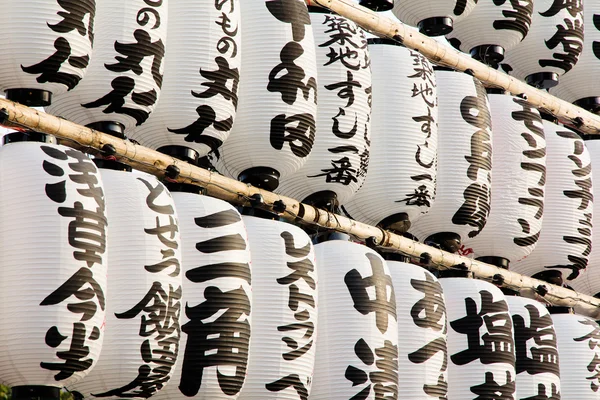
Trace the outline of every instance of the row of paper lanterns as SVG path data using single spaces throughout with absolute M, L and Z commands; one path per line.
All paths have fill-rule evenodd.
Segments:
M 3 227 L 0 236 L 0 334 L 0 381 L 13 387 L 14 398 L 40 397 L 43 390 L 58 390 L 63 386 L 88 398 L 183 398 L 238 399 L 445 398 L 562 398 L 599 399 L 598 346 L 600 327 L 592 319 L 570 313 L 551 314 L 540 302 L 504 294 L 489 282 L 463 278 L 436 278 L 421 266 L 386 260 L 366 246 L 336 239 L 314 245 L 301 228 L 282 222 L 241 215 L 227 202 L 189 192 L 171 192 L 153 176 L 128 170 L 121 165 L 97 160 L 101 170 L 83 152 L 50 143 L 9 143 L 0 149 L 0 219 Z

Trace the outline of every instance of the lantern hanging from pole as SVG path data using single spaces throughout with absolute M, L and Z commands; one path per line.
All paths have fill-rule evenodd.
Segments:
M 448 400 L 459 400 L 470 399 L 480 396 L 484 397 L 490 393 L 498 394 L 497 398 L 512 399 L 515 391 L 515 355 L 512 322 L 505 296 L 497 287 L 488 282 L 465 278 L 440 278 L 439 280 L 443 288 L 448 318 L 448 333 L 447 337 L 448 357 Z
M 167 27 L 167 8 L 169 1 L 131 0 L 100 0 L 97 4 L 94 47 L 86 78 L 78 87 L 61 96 L 57 96 L 50 107 L 46 111 L 79 124 L 122 137 L 136 126 L 145 122 L 154 108 L 160 94 L 163 77 L 163 57 L 165 53 L 165 47 Z
M 448 389 L 447 366 L 447 319 L 444 295 L 440 281 L 424 268 L 408 263 L 392 261 L 387 261 L 396 296 L 396 305 L 398 320 L 398 343 L 399 347 L 398 372 L 398 385 L 403 396 L 408 399 L 417 400 L 430 400 L 434 398 L 446 398 Z
M 243 219 L 247 229 L 252 261 L 252 338 L 249 349 L 248 371 L 245 384 L 240 393 L 240 400 L 260 400 L 270 398 L 286 400 L 306 399 L 310 392 L 310 383 L 313 378 L 317 321 L 317 271 L 314 252 L 310 238 L 302 229 L 287 223 L 263 219 L 244 215 Z
M 481 82 L 464 73 L 436 69 L 436 78 L 438 87 L 439 119 L 437 177 L 435 200 L 428 213 L 424 215 L 410 228 L 409 232 L 422 241 L 434 243 L 451 252 L 457 251 L 464 239 L 476 237 L 484 227 L 490 210 L 491 172 L 492 168 L 492 136 L 490 110 L 486 92 Z
M 485 228 L 478 236 L 464 239 L 465 247 L 471 248 L 478 259 L 499 266 L 508 267 L 510 262 L 521 260 L 532 252 L 539 238 L 544 213 L 544 193 L 546 174 L 546 144 L 542 120 L 538 111 L 520 98 L 502 94 L 488 94 L 494 131 L 492 163 L 493 167 L 491 199 L 491 207 Z
M 317 111 L 315 140 L 311 154 L 305 165 L 289 177 L 282 180 L 276 192 L 294 198 L 326 208 L 347 202 L 356 192 L 364 181 L 369 163 L 371 112 L 371 70 L 366 38 L 363 30 L 350 20 L 335 14 L 314 11 L 309 13 L 315 42 L 319 82 L 319 101 Z M 347 52 L 357 53 L 353 58 L 339 58 L 332 55 Z
M 52 97 L 73 89 L 85 75 L 90 59 L 94 37 L 93 25 L 96 8 L 95 0 L 66 1 L 58 0 L 3 0 L 0 4 L 0 33 L 3 39 L 0 43 L 0 53 L 6 55 L 0 59 L 0 90 L 7 95 L 8 99 L 30 106 L 46 106 L 51 103 Z
M 109 265 L 106 328 L 103 351 L 96 368 L 83 381 L 67 386 L 69 390 L 78 392 L 86 399 L 118 399 L 131 398 L 146 399 L 161 389 L 169 382 L 177 358 L 180 335 L 180 315 L 182 290 L 181 265 L 181 247 L 177 217 L 172 197 L 164 185 L 153 176 L 148 174 L 108 169 L 101 160 L 101 174 L 106 190 L 107 215 L 109 219 L 110 233 L 107 242 L 108 261 Z
M 561 275 L 566 272 L 569 285 L 587 267 L 592 241 L 593 196 L 592 187 L 592 168 L 590 155 L 583 140 L 573 131 L 549 121 L 543 121 L 547 147 L 546 166 L 547 174 L 544 207 L 544 218 L 538 242 L 532 253 L 524 259 L 512 264 L 511 269 L 518 273 L 530 276 L 550 269 Z
M 436 161 L 438 141 L 438 109 L 436 77 L 431 64 L 424 56 L 388 39 L 369 39 L 369 47 L 373 76 L 373 108 L 371 128 L 372 134 L 369 167 L 365 182 L 354 198 L 344 205 L 345 211 L 358 221 L 403 233 L 421 216 L 426 213 L 435 201 Z
M 377 253 L 365 246 L 341 240 L 332 240 L 315 245 L 315 251 L 319 268 L 319 312 L 318 339 L 316 343 L 316 358 L 314 378 L 312 384 L 311 400 L 386 398 L 398 398 L 399 391 L 398 382 L 398 328 L 393 284 L 387 264 Z
M 567 399 L 596 400 L 600 398 L 600 380 L 597 370 L 600 357 L 600 327 L 593 319 L 575 314 L 565 313 L 552 315 L 560 358 L 560 398 Z
M 210 151 L 215 151 L 228 137 L 236 115 L 241 58 L 241 46 L 240 2 L 236 0 L 224 3 L 210 0 L 198 1 L 175 0 L 169 3 L 169 15 L 168 34 L 169 50 L 165 55 L 164 81 L 161 92 L 160 101 L 146 122 L 128 136 L 143 145 L 155 149 L 175 145 L 193 148 L 202 157 Z
M 313 147 L 317 109 L 317 74 L 316 57 L 311 23 L 306 5 L 303 0 L 263 0 L 251 5 L 247 4 L 241 6 L 241 16 L 243 23 L 242 52 L 242 68 L 240 78 L 238 112 L 230 136 L 213 158 L 213 164 L 222 174 L 271 191 L 279 185 L 279 178 L 286 178 L 299 169 L 307 160 Z
M 106 251 L 107 225 L 104 190 L 101 177 L 92 161 L 80 151 L 50 143 L 10 142 L 0 148 L 0 218 L 3 228 L 0 232 L 0 317 L 3 322 L 0 326 L 0 383 L 12 386 L 12 398 L 18 400 L 35 398 L 60 399 L 60 388 L 83 379 L 97 365 L 104 336 L 107 259 Z
M 569 71 L 560 78 L 559 84 L 550 90 L 551 94 L 564 100 L 570 102 L 591 112 L 598 113 L 600 110 L 600 82 L 596 79 L 592 78 L 600 66 L 600 22 L 599 18 L 600 0 L 585 0 L 583 14 L 585 30 L 583 45 L 583 49 L 576 65 Z
M 512 317 L 514 333 L 516 364 L 516 392 L 515 399 L 540 398 L 558 399 L 557 395 L 560 391 L 561 386 L 560 382 L 559 355 L 557 345 L 557 339 L 552 318 L 547 308 L 537 301 L 515 296 L 505 296 Z M 564 352 L 566 358 L 572 356 Z
M 402 22 L 419 28 L 420 32 L 429 36 L 436 36 L 445 35 L 452 31 L 454 22 L 458 19 L 466 17 L 474 8 L 478 0 L 429 0 L 425 1 L 415 0 L 395 0 L 392 13 Z
M 454 23 L 454 29 L 446 37 L 453 46 L 464 52 L 470 53 L 472 57 L 494 68 L 504 59 L 505 52 L 517 46 L 527 35 L 531 25 L 533 9 L 533 0 L 503 1 L 487 1 L 483 0 L 478 2 L 472 12 L 464 18 Z
M 575 0 L 566 2 L 553 0 L 535 0 L 533 10 L 531 26 L 528 34 L 519 44 L 512 49 L 507 51 L 501 67 L 505 72 L 538 88 L 549 89 L 557 84 L 560 76 L 571 70 L 576 63 L 582 51 L 584 35 L 583 0 Z
M 151 398 L 158 400 L 171 400 L 184 398 L 209 399 L 237 399 L 245 380 L 250 336 L 251 281 L 250 256 L 245 226 L 238 211 L 228 203 L 221 200 L 197 194 L 171 191 L 177 211 L 181 233 L 183 286 L 182 303 L 186 306 L 182 312 L 181 327 L 182 333 L 177 364 L 170 383 Z

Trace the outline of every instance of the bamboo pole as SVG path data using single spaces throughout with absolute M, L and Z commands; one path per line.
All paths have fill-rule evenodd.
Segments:
M 522 96 L 533 106 L 558 118 L 561 122 L 587 134 L 600 134 L 600 117 L 572 104 L 557 98 L 542 90 L 537 89 L 519 80 L 480 62 L 463 53 L 420 33 L 414 28 L 370 10 L 357 4 L 352 0 L 305 0 L 308 5 L 315 5 L 327 8 L 342 16 L 350 19 L 368 31 L 376 35 L 393 39 L 412 49 L 416 50 L 435 64 L 463 72 L 468 70 L 487 87 L 501 88 L 515 95 Z
M 426 260 L 429 266 L 440 269 L 452 268 L 461 265 L 461 269 L 469 269 L 477 279 L 493 280 L 502 286 L 517 290 L 524 296 L 536 298 L 556 306 L 573 307 L 581 314 L 600 319 L 600 300 L 559 286 L 554 285 L 468 258 L 436 249 L 381 229 L 301 203 L 296 200 L 253 187 L 240 182 L 203 169 L 131 142 L 74 123 L 5 99 L 0 99 L 0 125 L 23 128 L 53 135 L 61 139 L 61 143 L 93 153 L 108 153 L 113 155 L 119 160 L 135 168 L 163 178 L 176 167 L 180 170 L 177 176 L 171 174 L 170 179 L 203 187 L 207 195 L 225 200 L 231 203 L 244 206 L 252 205 L 252 197 L 260 194 L 265 202 L 259 207 L 271 210 L 278 210 L 284 218 L 296 223 L 333 230 L 349 234 L 361 240 L 368 240 L 383 249 L 399 252 L 417 259 Z M 543 297 L 536 294 L 536 288 L 544 287 L 547 292 Z

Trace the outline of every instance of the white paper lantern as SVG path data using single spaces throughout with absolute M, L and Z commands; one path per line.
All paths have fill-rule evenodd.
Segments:
M 553 314 L 552 317 L 556 333 L 560 359 L 561 399 L 595 400 L 600 399 L 600 376 L 598 372 L 600 364 L 600 328 L 596 322 L 590 318 L 574 314 Z
M 448 318 L 448 333 L 447 337 L 448 357 L 448 400 L 475 399 L 477 395 L 484 398 L 493 392 L 500 399 L 512 399 L 515 391 L 515 358 L 512 321 L 504 294 L 495 286 L 485 281 L 463 278 L 439 278 L 443 288 Z
M 530 31 L 523 41 L 511 50 L 507 51 L 503 62 L 501 66 L 507 73 L 536 87 L 547 89 L 556 85 L 560 76 L 569 71 L 577 62 L 583 46 L 584 31 L 583 8 L 583 0 L 562 1 L 550 0 L 535 0 Z
M 277 192 L 301 200 L 308 198 L 323 202 L 326 199 L 343 204 L 349 200 L 363 184 L 369 163 L 369 156 L 371 129 L 371 68 L 365 32 L 349 19 L 333 14 L 318 12 L 309 12 L 315 43 L 319 82 L 319 101 L 317 111 L 315 142 L 310 156 L 305 165 L 289 177 L 282 180 Z M 357 53 L 351 58 L 342 58 L 335 56 L 348 52 Z
M 246 229 L 241 217 L 234 207 L 224 201 L 191 193 L 172 192 L 176 207 L 181 231 L 183 287 L 182 302 L 185 306 L 181 321 L 182 334 L 177 365 L 169 384 L 151 398 L 158 400 L 170 400 L 186 398 L 205 399 L 237 399 L 245 380 L 250 336 L 251 281 L 250 262 L 250 251 L 248 246 Z
M 95 369 L 82 381 L 68 386 L 69 390 L 78 391 L 85 399 L 99 399 L 148 398 L 169 382 L 177 358 L 180 338 L 180 318 L 182 290 L 181 265 L 181 245 L 176 211 L 170 193 L 154 176 L 107 169 L 100 169 L 106 190 L 106 201 L 110 232 L 107 242 L 109 271 L 105 338 L 101 357 Z
M 0 222 L 3 228 L 0 232 L 0 317 L 0 382 L 13 387 L 13 398 L 50 397 L 58 398 L 60 388 L 74 383 L 85 377 L 97 363 L 104 336 L 107 261 L 106 250 L 107 224 L 103 184 L 96 167 L 88 157 L 79 151 L 54 144 L 24 142 L 6 144 L 0 148 Z M 41 386 L 50 386 L 51 396 Z
M 195 149 L 202 156 L 217 149 L 228 137 L 235 118 L 238 98 L 238 90 L 241 61 L 241 45 L 240 2 L 236 0 L 226 2 L 182 0 L 169 2 L 168 44 L 170 49 L 165 55 L 164 81 L 159 102 L 155 110 L 144 125 L 133 132 L 129 137 L 150 148 L 157 149 L 164 146 L 175 145 L 184 146 Z
M 86 78 L 77 88 L 61 96 L 57 96 L 50 107 L 46 111 L 82 125 L 89 125 L 100 130 L 122 134 L 123 130 L 129 131 L 137 125 L 144 123 L 154 108 L 159 96 L 163 78 L 163 58 L 165 51 L 168 0 L 100 0 L 97 4 L 94 47 Z
M 522 99 L 508 95 L 498 94 L 488 94 L 492 116 L 492 124 L 494 128 L 492 163 L 493 167 L 491 201 L 491 209 L 485 227 L 480 234 L 473 238 L 464 238 L 465 247 L 473 249 L 475 257 L 500 257 L 509 262 L 521 260 L 532 252 L 537 243 L 542 225 L 544 206 L 544 193 L 546 173 L 546 144 L 542 120 L 538 111 Z
M 418 400 L 426 400 L 446 398 L 448 389 L 447 366 L 447 319 L 444 295 L 440 282 L 429 272 L 421 267 L 403 262 L 387 261 L 394 287 L 398 320 L 398 342 L 399 348 L 398 371 L 398 383 L 403 398 Z
M 311 23 L 304 0 L 262 0 L 254 4 L 241 5 L 241 16 L 243 23 L 243 35 L 241 43 L 243 48 L 237 117 L 229 138 L 215 156 L 213 163 L 222 174 L 273 190 L 278 186 L 278 177 L 285 178 L 298 170 L 306 161 L 311 152 L 315 138 L 315 130 L 317 103 L 316 57 Z
M 439 114 L 438 157 L 436 198 L 428 213 L 421 217 L 410 229 L 410 233 L 422 240 L 426 240 L 430 236 L 444 232 L 450 232 L 458 240 L 475 237 L 484 228 L 490 209 L 491 174 L 492 164 L 492 136 L 490 110 L 486 92 L 481 82 L 464 73 L 444 70 L 435 70 L 438 88 Z
M 559 84 L 550 90 L 551 94 L 567 101 L 594 112 L 598 112 L 600 92 L 600 82 L 595 79 L 590 79 L 600 66 L 600 24 L 598 20 L 600 9 L 600 0 L 585 0 L 583 14 L 585 30 L 583 45 L 583 49 L 575 66 L 569 71 L 560 77 Z
M 260 400 L 271 398 L 286 400 L 307 399 L 314 370 L 317 315 L 317 271 L 313 247 L 310 239 L 304 231 L 291 224 L 248 216 L 243 216 L 248 233 L 252 262 L 252 338 L 250 344 L 248 367 L 246 382 L 240 393 L 239 400 Z
M 0 59 L 0 90 L 13 100 L 31 106 L 45 106 L 51 102 L 51 96 L 63 93 L 74 88 L 84 76 L 89 62 L 94 36 L 93 27 L 96 7 L 95 0 L 66 1 L 58 0 L 53 1 L 43 0 L 3 0 L 0 4 L 0 34 L 5 39 L 0 42 L 0 52 L 6 56 Z
M 478 2 L 471 13 L 464 18 L 454 23 L 454 29 L 446 37 L 453 46 L 464 52 L 470 53 L 476 59 L 497 68 L 499 62 L 503 60 L 505 51 L 512 49 L 520 43 L 528 33 L 531 24 L 533 9 L 533 0 L 491 1 L 482 0 Z
M 429 0 L 425 1 L 415 0 L 394 0 L 393 14 L 404 23 L 414 26 L 418 26 L 421 32 L 430 36 L 435 36 L 444 35 L 452 31 L 453 21 L 466 17 L 474 8 L 478 0 Z
M 319 270 L 319 319 L 315 369 L 310 400 L 397 398 L 402 388 L 398 388 L 398 330 L 395 304 L 396 300 L 391 276 L 386 263 L 378 254 L 365 246 L 341 240 L 331 240 L 314 246 Z
M 560 392 L 561 385 L 560 380 L 559 357 L 557 345 L 557 338 L 552 318 L 546 307 L 537 301 L 515 296 L 505 296 L 512 317 L 514 333 L 516 364 L 516 392 L 515 399 L 520 400 L 542 396 L 541 398 L 559 399 L 555 395 Z M 567 353 L 564 357 L 571 357 Z
M 590 155 L 583 141 L 576 133 L 571 130 L 548 121 L 543 121 L 547 147 L 546 167 L 547 173 L 544 208 L 544 219 L 537 246 L 528 257 L 511 265 L 511 269 L 516 272 L 530 276 L 547 269 L 562 270 L 563 277 L 570 281 L 578 277 L 579 273 L 587 267 L 588 259 L 592 246 L 593 195 L 592 188 L 592 169 Z
M 431 64 L 426 58 L 417 52 L 381 39 L 374 39 L 369 46 L 372 62 L 373 88 L 372 139 L 368 174 L 364 184 L 354 198 L 343 207 L 353 218 L 365 223 L 393 229 L 395 223 L 399 228 L 405 223 L 404 230 L 432 207 L 435 198 L 436 163 L 438 140 L 438 112 L 436 78 Z

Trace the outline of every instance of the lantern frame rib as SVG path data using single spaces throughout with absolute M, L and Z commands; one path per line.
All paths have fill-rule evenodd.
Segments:
M 593 297 L 456 254 L 449 253 L 392 233 L 300 202 L 294 199 L 260 189 L 209 171 L 134 143 L 74 123 L 66 120 L 5 99 L 0 99 L 0 125 L 23 128 L 54 135 L 60 139 L 60 143 L 93 154 L 110 154 L 136 169 L 156 175 L 161 179 L 168 175 L 168 179 L 203 187 L 207 195 L 221 199 L 237 205 L 252 206 L 256 195 L 262 196 L 263 203 L 259 207 L 274 211 L 284 209 L 282 217 L 299 224 L 316 226 L 349 234 L 359 239 L 371 241 L 378 247 L 397 252 L 416 258 L 427 259 L 430 266 L 439 269 L 446 269 L 458 266 L 471 271 L 476 278 L 501 283 L 504 287 L 520 289 L 522 294 L 535 296 L 536 289 L 540 288 L 539 292 L 544 293 L 543 300 L 552 305 L 568 307 L 577 307 L 579 313 L 594 318 L 600 318 L 600 299 Z M 175 177 L 172 171 L 178 171 Z M 600 121 L 596 126 L 600 129 Z

